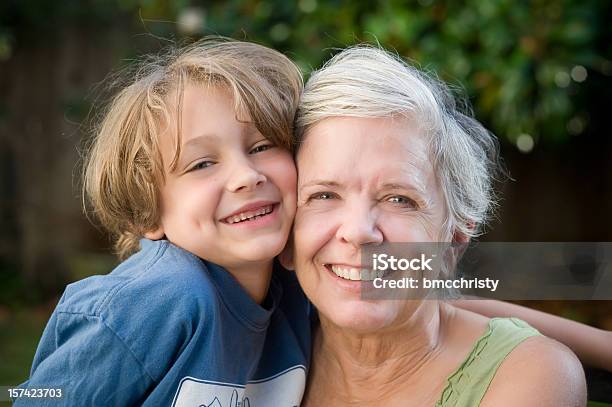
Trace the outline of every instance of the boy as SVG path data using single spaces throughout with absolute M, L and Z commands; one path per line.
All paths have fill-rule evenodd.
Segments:
M 68 286 L 45 330 L 34 360 L 30 378 L 22 387 L 62 389 L 61 405 L 117 405 L 298 406 L 303 392 L 310 349 L 310 329 L 305 298 L 291 273 L 273 270 L 273 260 L 286 244 L 294 214 L 296 173 L 289 149 L 294 115 L 302 85 L 301 74 L 294 64 L 280 53 L 255 44 L 216 39 L 199 42 L 170 56 L 162 55 L 140 67 L 134 80 L 114 98 L 99 128 L 85 166 L 85 190 L 97 218 L 116 238 L 116 248 L 122 260 L 141 248 L 108 275 L 91 277 Z M 57 406 L 59 400 L 50 398 L 37 401 Z M 33 399 L 19 398 L 16 405 Z

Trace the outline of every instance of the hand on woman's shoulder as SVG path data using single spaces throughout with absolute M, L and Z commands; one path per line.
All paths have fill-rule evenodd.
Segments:
M 480 405 L 488 407 L 521 406 L 555 407 L 559 406 L 578 407 L 585 406 L 587 398 L 586 383 L 583 368 L 579 361 L 572 351 L 557 341 L 543 336 L 536 336 L 527 339 L 514 349 L 502 363 Z

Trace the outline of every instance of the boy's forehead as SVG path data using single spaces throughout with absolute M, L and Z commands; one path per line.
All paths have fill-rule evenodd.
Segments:
M 250 121 L 250 116 L 249 111 L 245 104 L 240 94 L 237 90 L 226 84 L 221 82 L 204 82 L 190 81 L 183 86 L 181 93 L 181 98 L 184 105 L 185 99 L 189 98 L 193 101 L 200 101 L 209 106 L 221 104 L 225 106 L 232 106 L 234 115 L 244 121 Z
M 220 123 L 224 118 L 229 118 L 247 126 L 255 127 L 248 109 L 242 101 L 239 95 L 234 94 L 228 87 L 222 84 L 204 83 L 190 81 L 181 88 L 176 88 L 168 93 L 165 99 L 164 113 L 161 117 L 160 123 L 164 136 L 180 140 L 189 135 L 185 130 L 185 123 L 192 126 L 204 123 Z M 214 117 L 208 117 L 207 112 L 215 111 Z M 198 120 L 201 116 L 202 121 Z
M 160 137 L 158 144 L 165 168 L 170 172 L 177 169 L 185 160 L 189 160 L 195 151 L 220 145 L 227 136 L 227 125 L 234 127 L 232 131 L 238 130 L 242 138 L 251 138 L 259 133 L 256 123 L 252 120 L 248 110 L 244 103 L 236 102 L 236 98 L 227 87 L 195 83 L 191 83 L 184 86 L 182 93 L 174 92 L 174 96 L 167 100 L 169 114 L 164 115 L 161 125 Z

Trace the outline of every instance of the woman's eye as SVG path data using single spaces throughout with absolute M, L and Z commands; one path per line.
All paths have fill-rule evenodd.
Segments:
M 337 197 L 337 194 L 335 194 L 331 192 L 320 192 L 312 195 L 310 197 L 311 200 L 328 200 L 333 199 Z
M 387 198 L 386 199 L 387 202 L 401 206 L 411 207 L 415 207 L 417 206 L 414 200 L 405 196 L 399 195 L 394 195 Z
M 254 154 L 265 151 L 274 147 L 274 145 L 272 144 L 262 144 L 257 146 L 256 146 L 248 153 L 253 154 Z
M 198 170 L 210 167 L 210 166 L 214 165 L 214 162 L 212 161 L 206 160 L 208 161 L 202 161 L 197 163 L 193 166 L 191 167 L 190 171 Z

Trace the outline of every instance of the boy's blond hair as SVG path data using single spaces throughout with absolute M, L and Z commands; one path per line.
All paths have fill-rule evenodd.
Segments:
M 95 131 L 95 137 L 86 155 L 83 174 L 84 203 L 88 201 L 94 214 L 113 237 L 115 250 L 121 260 L 138 250 L 138 241 L 145 232 L 155 229 L 159 220 L 159 186 L 164 180 L 164 170 L 159 145 L 159 137 L 172 122 L 171 117 L 180 118 L 183 88 L 189 83 L 223 87 L 233 96 L 237 118 L 242 113 L 248 113 L 255 126 L 264 136 L 280 147 L 291 148 L 294 117 L 303 83 L 300 71 L 295 64 L 279 52 L 257 44 L 216 37 L 204 39 L 189 46 L 166 53 L 148 57 L 137 67 L 134 79 L 113 98 Z M 169 168 L 173 170 L 180 153 L 180 119 L 176 123 L 175 141 L 176 151 Z

